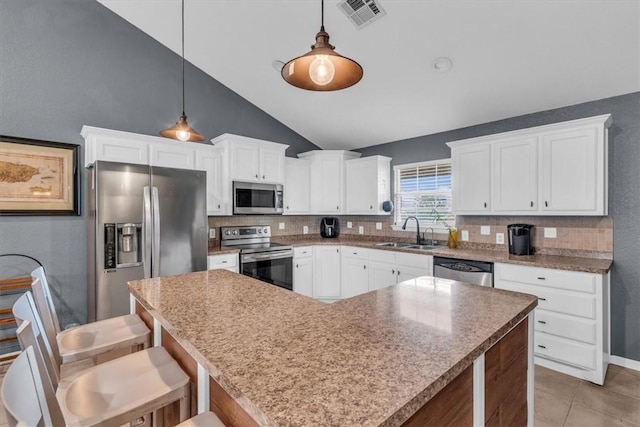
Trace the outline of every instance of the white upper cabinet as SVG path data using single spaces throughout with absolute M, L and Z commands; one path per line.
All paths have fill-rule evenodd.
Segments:
M 306 214 L 310 213 L 310 172 L 311 165 L 309 161 L 287 157 L 285 160 L 285 175 L 284 198 L 284 214 Z
M 150 157 L 150 165 L 155 166 L 184 169 L 195 169 L 195 163 L 196 151 L 192 142 L 187 146 L 173 144 L 171 141 L 168 143 L 155 143 L 149 145 Z
M 383 202 L 390 199 L 390 166 L 391 158 L 382 156 L 371 156 L 368 157 L 346 161 L 346 213 L 351 214 L 380 215 L 389 214 L 383 211 L 382 206 Z
M 241 136 L 229 134 L 224 134 L 212 140 L 214 146 L 228 151 L 229 157 L 229 174 L 232 181 L 254 182 L 284 184 L 285 175 L 284 170 L 285 153 L 287 145 Z
M 143 164 L 150 165 L 149 147 L 152 142 L 164 144 L 165 138 L 151 136 L 87 126 L 83 126 L 81 133 L 85 140 L 85 167 L 91 166 L 94 162 L 99 160 L 123 163 Z
M 229 188 L 225 183 L 224 152 L 206 146 L 207 150 L 197 150 L 196 155 L 196 165 L 195 169 L 206 171 L 207 197 L 207 213 L 209 216 L 222 215 L 231 215 L 232 211 L 232 207 L 230 201 Z
M 554 214 L 565 215 L 607 214 L 606 161 L 605 138 L 599 136 L 600 130 L 593 126 L 584 128 L 543 134 L 540 138 L 541 160 L 541 186 L 540 201 L 542 210 Z
M 534 135 L 529 137 L 511 139 L 495 142 L 492 147 L 493 169 L 493 180 L 492 207 L 495 212 L 506 211 L 534 211 L 538 209 L 538 196 L 537 139 Z
M 531 215 L 607 215 L 607 176 L 608 128 L 612 121 L 610 114 L 448 143 L 452 150 L 453 168 L 453 207 L 456 214 Z M 484 200 L 491 198 L 491 203 L 484 204 Z
M 453 211 L 457 214 L 487 214 L 491 208 L 491 146 L 486 143 L 452 148 L 452 187 Z
M 339 214 L 345 212 L 344 202 L 345 194 L 344 188 L 345 168 L 345 161 L 360 157 L 360 153 L 337 150 L 314 151 L 298 154 L 299 158 L 310 161 L 311 163 L 310 185 L 311 191 L 311 212 L 315 214 Z

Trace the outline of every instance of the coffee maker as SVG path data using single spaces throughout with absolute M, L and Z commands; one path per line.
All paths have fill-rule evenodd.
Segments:
M 516 255 L 533 255 L 533 246 L 532 231 L 533 225 L 525 224 L 512 224 L 507 226 L 508 232 L 508 236 L 509 254 Z
M 339 222 L 338 218 L 332 217 L 326 217 L 322 218 L 320 226 L 321 237 L 326 238 L 337 238 L 339 234 Z

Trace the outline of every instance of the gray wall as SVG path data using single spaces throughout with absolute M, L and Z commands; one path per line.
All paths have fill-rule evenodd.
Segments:
M 444 143 L 451 141 L 610 113 L 613 117 L 613 123 L 609 130 L 609 215 L 613 217 L 614 229 L 614 264 L 611 272 L 612 354 L 640 361 L 640 92 L 527 115 L 455 130 L 361 149 L 363 155 L 385 155 L 393 158 L 392 165 L 450 157 L 450 150 Z
M 83 146 L 80 131 L 83 125 L 88 125 L 152 135 L 173 124 L 181 113 L 181 58 L 95 1 L 63 0 L 2 0 L 0 7 L 0 134 L 71 143 Z M 87 230 L 83 205 L 83 217 L 0 217 L 0 253 L 24 253 L 39 259 L 45 266 L 62 310 L 62 323 L 86 321 Z M 288 156 L 318 148 L 307 140 L 188 63 L 186 70 L 187 114 L 190 122 L 207 140 L 227 132 L 289 144 Z M 0 277 L 15 273 L 14 259 L 3 258 L 0 264 Z M 26 263 L 24 268 L 28 270 L 35 265 Z

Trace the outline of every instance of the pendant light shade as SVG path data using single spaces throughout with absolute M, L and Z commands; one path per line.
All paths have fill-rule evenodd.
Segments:
M 312 50 L 301 56 L 291 60 L 282 67 L 281 74 L 285 81 L 299 88 L 314 91 L 332 91 L 344 89 L 354 85 L 360 81 L 363 75 L 363 68 L 356 62 L 335 52 L 335 47 L 329 43 L 329 36 L 324 27 L 324 1 L 321 1 L 322 19 L 320 31 L 316 35 L 316 43 L 311 46 Z
M 169 128 L 165 129 L 160 132 L 161 136 L 182 141 L 197 142 L 203 141 L 204 137 L 201 135 L 187 123 L 187 117 L 184 111 L 185 109 L 185 69 L 184 62 L 185 64 L 184 53 L 184 0 L 182 0 L 182 29 L 181 27 L 182 35 L 182 113 L 177 122 Z

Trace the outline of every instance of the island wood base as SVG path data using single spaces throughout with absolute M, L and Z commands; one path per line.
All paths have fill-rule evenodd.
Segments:
M 479 426 L 504 427 L 533 425 L 533 354 L 531 346 L 532 333 L 528 316 L 517 325 L 439 392 L 405 422 L 402 427 L 457 426 Z M 260 425 L 211 377 L 201 367 L 138 301 L 132 300 L 132 311 L 139 315 L 151 330 L 155 345 L 163 345 L 189 376 L 192 382 L 192 415 L 211 410 L 229 427 L 250 427 Z M 172 411 L 165 411 L 165 425 L 175 425 L 171 421 Z M 208 396 L 199 396 L 205 389 Z

